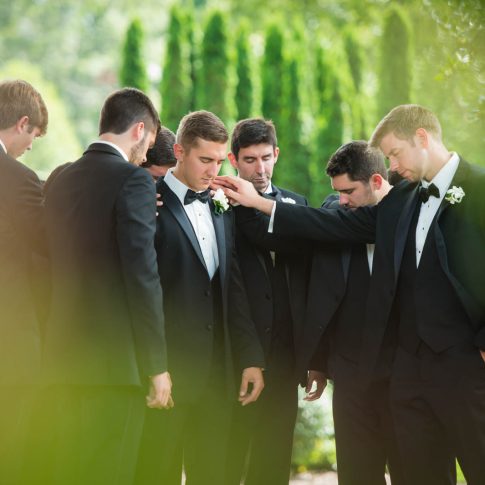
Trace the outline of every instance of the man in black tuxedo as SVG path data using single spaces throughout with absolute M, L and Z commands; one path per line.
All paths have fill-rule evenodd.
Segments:
M 379 147 L 391 162 L 391 168 L 408 180 L 395 187 L 377 207 L 357 209 L 353 214 L 336 210 L 315 210 L 260 200 L 251 187 L 236 179 L 232 182 L 240 192 L 227 191 L 234 199 L 270 214 L 275 209 L 271 222 L 276 233 L 289 234 L 325 241 L 376 242 L 373 277 L 370 285 L 360 363 L 364 383 L 368 382 L 375 370 L 387 333 L 397 331 L 398 344 L 391 380 L 391 406 L 406 483 L 422 485 L 453 483 L 454 477 L 449 465 L 452 458 L 456 456 L 469 484 L 484 484 L 485 424 L 485 261 L 483 255 L 485 244 L 485 198 L 483 194 L 485 171 L 448 151 L 442 142 L 440 124 L 432 112 L 418 105 L 403 105 L 393 109 L 379 124 L 372 137 L 371 144 Z M 247 222 L 255 231 L 257 215 Z
M 27 430 L 35 384 L 37 383 L 41 351 L 41 333 L 33 292 L 33 257 L 45 254 L 42 188 L 36 173 L 15 159 L 32 147 L 33 139 L 46 133 L 48 121 L 48 113 L 41 95 L 27 82 L 20 80 L 0 82 L 0 383 L 0 483 L 17 483 L 21 455 Z
M 137 473 L 137 483 L 180 484 L 184 467 L 188 483 L 206 485 L 224 485 L 223 471 L 231 406 L 238 394 L 234 368 L 242 376 L 238 399 L 244 406 L 256 400 L 263 387 L 264 356 L 250 315 L 238 265 L 235 256 L 233 214 L 225 211 L 226 206 L 210 198 L 208 187 L 226 159 L 228 134 L 224 125 L 218 117 L 208 111 L 197 111 L 185 116 L 180 123 L 174 148 L 178 164 L 157 184 L 163 205 L 159 210 L 155 243 L 159 273 L 164 295 L 168 365 L 173 381 L 173 409 L 166 413 L 149 412 L 145 423 L 142 448 L 140 452 Z
M 298 396 L 297 389 L 298 384 L 295 371 L 295 348 L 300 336 L 305 307 L 309 257 L 301 254 L 296 255 L 259 248 L 248 240 L 241 231 L 236 231 L 236 249 L 251 312 L 265 356 L 265 391 L 256 404 L 248 408 L 234 407 L 228 451 L 225 485 L 239 485 L 244 474 L 246 485 L 255 484 L 275 485 L 288 483 Z M 238 122 L 233 131 L 229 159 L 239 176 L 251 182 L 258 192 L 279 201 L 289 203 L 308 204 L 303 196 L 275 186 L 271 181 L 273 170 L 279 154 L 274 124 L 259 117 Z M 271 450 L 271 465 L 268 464 L 268 450 Z
M 310 385 L 315 381 L 319 384 L 328 376 L 333 382 L 333 411 L 339 484 L 344 485 L 368 485 L 385 484 L 385 470 L 388 463 L 393 485 L 403 483 L 400 476 L 399 461 L 389 406 L 389 388 L 390 368 L 394 341 L 386 342 L 387 359 L 381 359 L 378 373 L 368 388 L 362 389 L 355 384 L 359 377 L 358 364 L 361 347 L 363 320 L 363 310 L 366 304 L 371 276 L 374 251 L 374 244 L 353 244 L 343 248 L 323 244 L 316 246 L 312 267 L 303 338 L 298 354 L 299 365 L 304 369 L 309 369 L 308 379 Z M 342 146 L 330 158 L 326 171 L 331 179 L 332 186 L 340 196 L 330 195 L 322 206 L 328 208 L 342 206 L 352 210 L 362 206 L 373 206 L 380 202 L 390 190 L 384 159 L 380 151 L 369 148 L 366 141 L 353 141 Z M 306 400 L 319 398 L 325 385 L 321 385 L 316 388 L 322 390 Z
M 52 303 L 46 331 L 43 382 L 46 396 L 39 414 L 36 448 L 42 451 L 40 463 L 33 467 L 34 475 L 27 483 L 72 484 L 132 484 L 143 421 L 145 388 L 150 384 L 150 392 L 147 401 L 149 407 L 165 408 L 170 406 L 171 383 L 167 368 L 161 292 L 153 243 L 155 233 L 156 199 L 155 186 L 147 171 L 137 166 L 144 161 L 148 147 L 153 144 L 159 125 L 158 115 L 150 100 L 139 90 L 127 88 L 112 93 L 105 102 L 101 112 L 98 141 L 91 144 L 80 159 L 62 170 L 50 185 L 46 195 L 46 223 L 52 270 Z

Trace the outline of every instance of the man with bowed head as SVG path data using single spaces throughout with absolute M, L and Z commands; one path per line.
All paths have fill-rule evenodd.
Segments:
M 32 289 L 33 259 L 36 254 L 45 254 L 42 188 L 36 173 L 16 160 L 27 150 L 31 150 L 34 139 L 45 134 L 48 122 L 48 113 L 41 95 L 32 85 L 21 79 L 0 82 L 0 431 L 0 483 L 16 483 L 32 408 L 32 399 L 35 394 L 33 386 L 37 383 L 41 352 L 41 332 Z
M 46 399 L 42 415 L 46 427 L 37 433 L 41 461 L 34 469 L 34 483 L 67 484 L 132 484 L 143 421 L 146 389 L 151 386 L 146 401 L 149 407 L 168 408 L 171 404 L 171 381 L 168 373 L 161 291 L 153 242 L 155 233 L 156 201 L 155 185 L 149 174 L 139 166 L 145 159 L 147 149 L 153 144 L 159 128 L 158 114 L 147 96 L 132 87 L 113 92 L 107 99 L 101 111 L 98 140 L 91 144 L 80 159 L 63 169 L 52 182 L 46 195 L 46 220 L 52 271 L 52 303 L 46 330 L 43 375 Z
M 226 158 L 228 134 L 224 125 L 215 114 L 205 111 L 196 111 L 185 116 L 179 124 L 174 147 L 177 164 L 156 184 L 163 204 L 159 209 L 155 241 L 160 279 L 164 294 L 163 310 L 165 315 L 168 368 L 173 381 L 173 408 L 167 414 L 148 410 L 138 462 L 136 483 L 168 485 L 181 483 L 183 467 L 189 484 L 225 485 L 223 473 L 231 406 L 237 398 L 239 381 L 239 400 L 244 406 L 257 399 L 263 387 L 264 356 L 251 318 L 238 264 L 235 256 L 233 215 L 211 199 L 208 188 Z
M 390 168 L 408 180 L 397 185 L 379 205 L 346 212 L 284 205 L 261 199 L 249 186 L 236 179 L 231 182 L 237 191 L 227 191 L 235 200 L 273 215 L 270 225 L 276 234 L 288 234 L 324 241 L 376 242 L 373 274 L 369 290 L 360 364 L 363 383 L 370 383 L 387 333 L 395 332 L 397 336 L 396 356 L 392 367 L 390 390 L 391 408 L 406 484 L 441 485 L 454 483 L 454 475 L 448 463 L 456 457 L 469 485 L 484 484 L 485 428 L 485 225 L 484 169 L 468 163 L 457 154 L 448 150 L 443 143 L 440 123 L 431 111 L 418 105 L 403 105 L 395 108 L 383 118 L 375 130 L 370 143 L 381 150 L 390 161 Z M 247 230 L 262 230 L 257 217 L 248 218 Z

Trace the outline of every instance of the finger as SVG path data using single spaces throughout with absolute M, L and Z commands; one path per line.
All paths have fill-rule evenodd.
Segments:
M 243 375 L 242 377 L 240 389 L 239 394 L 240 398 L 246 395 L 248 390 L 248 386 L 249 382 L 247 378 Z
M 314 379 L 308 379 L 307 382 L 305 389 L 306 394 L 307 393 L 310 393 L 311 390 L 315 381 Z

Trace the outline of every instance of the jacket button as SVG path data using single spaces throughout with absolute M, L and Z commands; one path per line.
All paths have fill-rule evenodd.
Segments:
M 208 331 L 211 331 L 213 327 L 210 323 L 209 325 L 206 326 L 208 327 L 206 327 Z
M 205 296 L 208 296 L 206 297 L 210 296 L 210 290 L 206 289 L 204 292 Z
M 267 292 L 267 294 L 265 294 L 265 296 L 267 300 L 271 300 L 271 294 L 270 296 Z
M 265 330 L 266 333 L 270 333 L 271 329 L 271 327 L 266 327 Z

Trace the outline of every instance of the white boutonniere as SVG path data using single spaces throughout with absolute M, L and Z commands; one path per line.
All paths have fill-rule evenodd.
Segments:
M 286 203 L 292 204 L 296 204 L 296 202 L 293 198 L 287 197 L 282 197 L 281 200 L 281 202 Z
M 460 203 L 465 195 L 465 194 L 464 190 L 460 187 L 454 186 L 446 192 L 445 200 L 446 200 L 452 205 Z
M 215 214 L 219 215 L 222 214 L 230 208 L 229 202 L 227 198 L 222 189 L 218 188 L 215 192 L 215 193 L 212 198 L 214 204 L 215 210 Z

